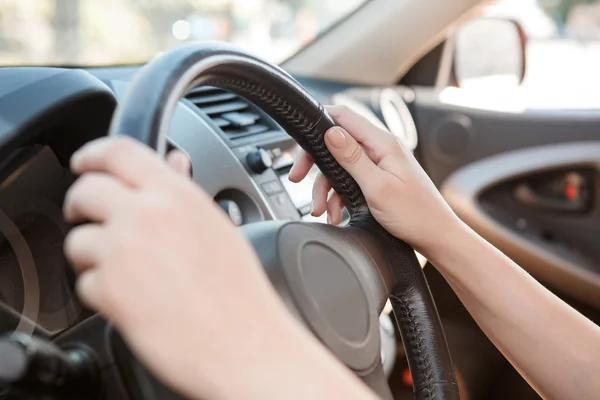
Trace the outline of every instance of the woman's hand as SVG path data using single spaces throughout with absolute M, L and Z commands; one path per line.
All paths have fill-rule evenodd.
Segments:
M 600 391 L 600 381 L 596 377 L 600 371 L 600 363 L 597 356 L 600 351 L 600 328 L 546 289 L 511 260 L 479 236 L 456 217 L 412 155 L 390 134 L 374 126 L 364 118 L 346 108 L 329 107 L 328 111 L 342 128 L 333 128 L 324 136 L 327 146 L 335 158 L 355 179 L 363 190 L 372 214 L 389 232 L 411 244 L 427 257 L 446 279 L 482 330 L 540 395 L 548 399 L 586 399 L 597 398 Z M 327 209 L 330 223 L 340 223 L 342 203 L 335 193 L 327 202 L 327 197 L 330 187 L 323 176 L 319 176 L 314 185 L 314 215 L 321 215 Z M 312 161 L 305 153 L 296 162 L 289 178 L 297 182 L 304 178 L 312 165 Z
M 243 338 L 260 347 L 265 347 L 261 334 L 267 339 L 273 334 L 268 331 L 281 327 L 274 321 L 283 313 L 252 249 L 208 196 L 188 179 L 189 161 L 179 152 L 169 158 L 171 168 L 149 149 L 126 138 L 112 139 L 104 138 L 86 145 L 73 156 L 71 166 L 75 174 L 82 174 L 66 195 L 64 212 L 66 219 L 73 223 L 90 222 L 73 229 L 67 238 L 65 246 L 66 254 L 79 274 L 77 285 L 78 294 L 85 303 L 110 319 L 120 330 L 134 350 L 160 376 L 185 393 L 193 392 L 193 388 L 181 382 L 197 382 L 206 371 L 199 371 L 199 366 L 210 362 L 227 377 L 227 368 L 235 364 L 227 347 L 235 345 L 235 331 L 249 332 Z M 210 378 L 201 384 L 209 398 L 217 397 L 221 387 Z M 239 280 L 246 281 L 248 285 L 235 285 Z M 182 380 L 184 374 L 196 375 Z
M 434 249 L 446 229 L 458 222 L 457 218 L 412 154 L 402 146 L 398 139 L 390 133 L 375 126 L 365 118 L 345 107 L 331 106 L 326 108 L 339 126 L 328 131 L 325 136 L 326 145 L 336 159 L 355 179 L 363 191 L 373 216 L 392 234 L 409 243 L 425 255 Z M 313 187 L 313 205 L 312 214 L 317 217 L 327 211 L 329 224 L 339 224 L 341 220 L 342 201 L 335 192 L 328 198 L 331 186 L 323 175 L 319 174 Z M 307 154 L 303 153 L 297 160 L 290 173 L 289 179 L 294 182 L 300 182 L 306 175 L 314 163 Z
M 147 147 L 126 138 L 103 138 L 86 145 L 72 157 L 71 166 L 75 174 L 82 175 L 65 196 L 64 217 L 72 223 L 86 223 L 72 229 L 65 243 L 66 254 L 78 273 L 77 290 L 81 299 L 116 325 L 134 351 L 158 377 L 188 397 L 212 399 L 277 398 L 334 398 L 338 392 L 345 396 L 369 394 L 351 374 L 339 365 L 288 312 L 269 282 L 253 250 L 211 198 L 189 179 L 189 162 L 183 153 L 172 154 L 166 164 Z

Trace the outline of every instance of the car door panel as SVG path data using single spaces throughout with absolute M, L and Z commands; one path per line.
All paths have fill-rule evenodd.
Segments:
M 485 111 L 443 104 L 439 99 L 439 93 L 432 90 L 418 90 L 413 109 L 420 136 L 419 158 L 446 199 L 459 216 L 475 230 L 545 284 L 592 306 L 600 308 L 600 179 L 600 112 L 588 111 L 526 111 L 521 113 Z M 575 176 L 582 185 L 565 195 L 561 191 L 570 185 L 562 180 Z M 538 182 L 552 188 L 552 192 L 533 193 L 529 186 Z M 579 195 L 578 202 L 565 198 L 566 195 Z
M 436 185 L 440 185 L 454 170 L 477 160 L 507 151 L 548 144 L 600 140 L 600 110 L 551 110 L 495 111 L 456 105 L 442 102 L 443 92 L 429 88 L 415 88 L 415 100 L 412 104 L 412 109 L 419 134 L 419 159 Z

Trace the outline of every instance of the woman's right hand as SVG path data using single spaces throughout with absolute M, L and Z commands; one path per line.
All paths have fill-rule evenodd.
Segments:
M 328 106 L 327 110 L 339 126 L 331 129 L 325 134 L 325 143 L 336 160 L 351 174 L 363 191 L 372 214 L 382 226 L 395 236 L 407 242 L 426 256 L 438 246 L 448 232 L 460 222 L 410 151 L 404 148 L 398 139 L 390 133 L 377 127 L 365 118 L 346 107 Z M 340 224 L 343 204 L 339 196 L 335 192 L 328 198 L 331 187 L 324 175 L 320 174 L 314 182 L 312 215 L 319 216 L 327 211 L 329 224 Z M 293 182 L 298 182 L 305 178 L 313 163 L 309 155 L 303 152 L 296 161 L 288 178 Z

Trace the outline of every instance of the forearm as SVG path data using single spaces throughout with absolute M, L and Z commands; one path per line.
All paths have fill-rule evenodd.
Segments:
M 463 224 L 458 222 L 446 232 L 447 238 L 439 248 L 429 254 L 429 258 L 447 280 L 481 328 L 513 365 L 543 397 L 550 399 L 575 399 L 596 398 L 600 391 L 600 382 L 596 377 L 600 370 L 600 329 L 590 321 L 550 292 L 517 265 Z
M 258 397 L 252 396 L 248 398 L 255 398 L 279 400 L 284 398 L 292 400 L 317 399 L 327 400 L 334 399 L 363 400 L 374 400 L 378 398 L 358 378 L 317 341 L 308 331 L 297 332 L 292 343 L 293 348 L 282 349 L 275 360 L 268 379 L 271 384 L 278 382 L 278 389 Z M 285 363 L 285 368 L 281 368 L 282 364 Z
M 250 390 L 239 387 L 230 399 L 258 399 L 272 400 L 287 399 L 293 400 L 316 399 L 328 400 L 336 398 L 352 400 L 376 400 L 375 396 L 364 384 L 342 365 L 324 348 L 318 347 L 312 343 L 313 338 L 305 338 L 295 342 L 292 348 L 283 348 L 278 352 L 270 353 L 276 357 L 267 362 L 264 356 L 246 367 L 255 370 L 242 379 L 240 383 L 247 383 Z
M 265 310 L 266 314 L 278 315 L 278 319 L 268 324 L 259 317 L 256 322 L 269 327 L 255 331 L 263 333 L 258 335 L 248 328 L 237 332 L 232 332 L 232 338 L 223 338 L 231 342 L 244 341 L 243 350 L 222 358 L 214 366 L 213 376 L 220 379 L 212 382 L 210 399 L 219 400 L 234 400 L 254 399 L 271 400 L 288 399 L 292 400 L 321 399 L 375 400 L 376 396 L 351 372 L 341 363 L 290 315 Z M 198 388 L 197 393 L 201 392 L 207 388 Z

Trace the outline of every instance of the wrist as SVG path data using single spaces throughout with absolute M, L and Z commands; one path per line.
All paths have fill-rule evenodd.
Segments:
M 437 225 L 435 231 L 430 234 L 429 237 L 418 251 L 437 267 L 442 265 L 444 260 L 452 257 L 458 251 L 464 251 L 466 241 L 472 231 L 464 222 L 453 213 L 450 213 L 443 223 Z

